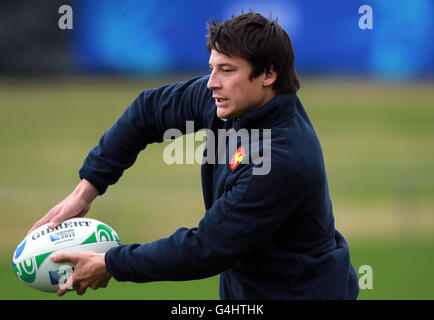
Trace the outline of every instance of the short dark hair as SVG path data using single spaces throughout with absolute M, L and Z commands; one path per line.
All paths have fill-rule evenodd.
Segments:
M 294 60 L 295 56 L 291 41 L 288 35 L 278 23 L 276 19 L 268 19 L 258 13 L 249 11 L 218 24 L 213 18 L 207 26 L 208 31 L 206 47 L 209 54 L 213 49 L 228 56 L 236 56 L 246 59 L 251 65 L 253 70 L 250 78 L 253 79 L 273 67 L 277 74 L 277 78 L 272 88 L 279 93 L 295 93 L 300 87 L 299 81 L 294 66 Z

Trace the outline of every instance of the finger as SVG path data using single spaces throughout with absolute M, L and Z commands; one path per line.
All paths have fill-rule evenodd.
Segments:
M 52 216 L 49 222 L 48 227 L 50 228 L 54 228 L 56 227 L 70 216 L 69 212 L 67 212 L 71 210 L 66 210 L 65 207 L 62 207 L 56 214 Z
M 66 292 L 73 291 L 76 286 L 77 288 L 77 284 L 74 284 L 74 278 L 73 273 L 71 276 L 67 278 L 65 283 L 61 284 L 59 284 L 59 288 L 57 291 L 57 295 L 59 296 L 63 296 Z
M 50 221 L 49 218 L 45 218 L 38 220 L 32 227 L 28 232 L 27 234 L 29 234 L 39 227 L 49 222 Z
M 67 289 L 63 289 L 59 288 L 56 293 L 56 295 L 60 297 L 61 296 L 62 296 L 67 292 L 71 290 Z
M 58 297 L 59 296 L 62 296 L 66 293 L 73 290 L 74 289 L 69 289 L 71 286 L 67 284 L 65 288 L 59 288 L 56 293 Z
M 65 220 L 69 218 L 76 217 L 83 217 L 88 212 L 90 208 L 90 204 L 85 204 L 81 201 L 75 200 L 71 202 L 71 201 L 64 202 L 60 209 L 56 214 L 52 216 L 50 221 L 48 227 L 53 228 L 57 227 L 61 223 Z
M 88 287 L 92 289 L 92 290 L 96 290 L 101 287 L 102 287 L 102 285 L 97 283 L 91 283 Z
M 107 280 L 106 280 L 100 283 L 96 288 L 96 289 L 101 288 L 106 288 L 108 285 L 110 279 L 109 279 Z
M 78 295 L 82 295 L 86 292 L 87 286 L 82 284 L 83 283 L 80 283 L 76 291 Z
M 48 213 L 36 222 L 28 232 L 28 234 L 30 233 L 39 227 L 51 221 L 52 217 L 56 215 L 59 210 L 60 209 L 56 206 L 49 210 Z
M 43 224 L 39 224 L 39 221 L 37 222 L 28 230 L 27 235 L 29 234 L 36 229 L 41 225 Z
M 59 217 L 59 215 L 56 215 L 54 218 L 47 222 L 48 224 L 48 228 L 53 229 L 60 225 L 66 218 Z

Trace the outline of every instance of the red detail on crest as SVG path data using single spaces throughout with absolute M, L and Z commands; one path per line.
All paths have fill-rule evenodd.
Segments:
M 243 159 L 245 156 L 245 151 L 243 147 L 241 145 L 237 150 L 237 151 L 233 156 L 230 163 L 230 167 L 231 171 L 233 171 Z

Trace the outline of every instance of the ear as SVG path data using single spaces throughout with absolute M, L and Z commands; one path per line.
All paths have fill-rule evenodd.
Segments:
M 273 65 L 271 65 L 269 69 L 264 72 L 263 82 L 263 86 L 266 87 L 272 86 L 275 82 L 277 78 L 277 73 Z

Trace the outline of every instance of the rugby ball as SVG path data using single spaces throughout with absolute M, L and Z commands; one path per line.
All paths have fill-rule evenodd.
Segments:
M 12 261 L 13 270 L 18 279 L 30 287 L 40 290 L 50 292 L 56 292 L 61 285 L 65 285 L 68 278 L 72 273 L 74 267 L 72 263 L 55 263 L 48 257 L 55 252 L 94 251 L 102 254 L 111 248 L 120 245 L 120 240 L 117 234 L 111 227 L 104 223 L 94 219 L 86 218 L 73 218 L 64 221 L 57 227 L 52 229 L 48 227 L 48 224 L 43 225 L 33 231 L 24 238 L 15 250 Z

